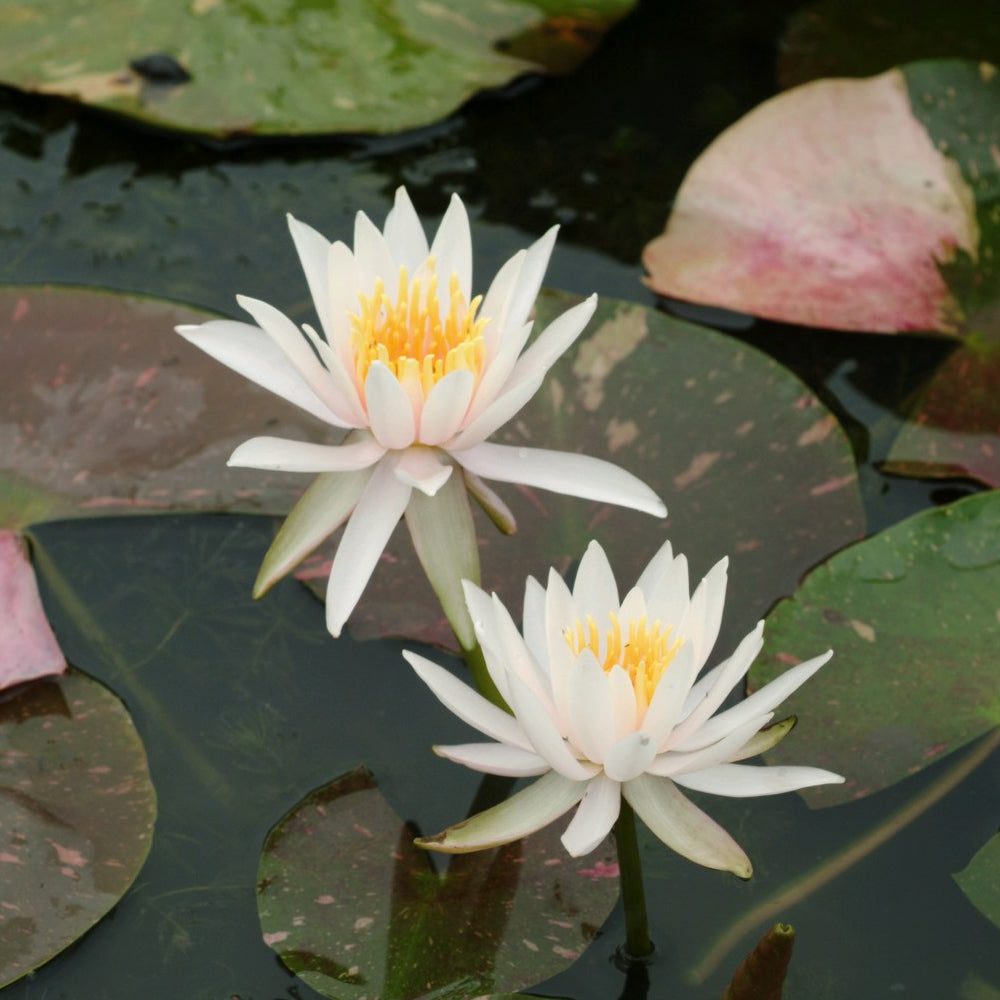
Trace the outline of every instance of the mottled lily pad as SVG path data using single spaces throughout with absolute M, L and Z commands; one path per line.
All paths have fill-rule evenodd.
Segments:
M 720 650 L 730 648 L 778 597 L 791 593 L 804 572 L 831 551 L 859 538 L 865 530 L 851 448 L 836 420 L 793 374 L 765 355 L 732 338 L 626 302 L 605 298 L 580 342 L 552 367 L 537 397 L 493 438 L 504 443 L 584 452 L 615 462 L 640 476 L 656 490 L 668 506 L 668 520 L 532 489 L 498 483 L 495 488 L 516 516 L 518 531 L 512 539 L 501 535 L 485 517 L 477 519 L 484 587 L 497 591 L 517 617 L 527 574 L 543 580 L 550 565 L 566 574 L 594 537 L 606 548 L 619 580 L 634 579 L 667 536 L 700 574 L 725 553 L 731 557 L 730 588 Z M 407 635 L 445 644 L 452 640 L 403 530 L 397 532 L 351 623 L 356 636 L 398 635 L 404 622 Z M 537 303 L 537 326 L 543 326 L 579 299 L 566 293 L 545 290 Z M 329 547 L 304 568 L 319 590 L 328 568 Z
M 972 903 L 994 924 L 1000 927 L 1000 833 L 991 838 L 974 856 L 967 867 L 954 876 L 956 882 Z
M 386 996 L 399 1000 L 432 994 L 460 999 L 516 990 L 547 978 L 577 959 L 613 908 L 618 896 L 617 866 L 610 840 L 584 860 L 568 858 L 553 827 L 503 848 L 453 857 L 445 872 L 436 871 L 431 856 L 413 845 L 414 830 L 397 817 L 378 791 L 372 774 L 362 767 L 313 792 L 291 810 L 267 838 L 259 869 L 258 906 L 264 938 L 292 971 L 324 996 L 338 999 Z
M 149 851 L 156 808 L 144 750 L 123 704 L 101 684 L 73 670 L 64 676 L 31 682 L 7 693 L 0 703 L 0 911 L 0 986 L 13 982 L 56 955 L 92 927 L 117 903 L 136 877 Z
M 66 661 L 45 615 L 39 596 L 37 582 L 22 539 L 16 533 L 0 530 L 0 638 L 0 690 L 47 675 L 63 673 L 66 668 Z
M 4 82 L 22 89 L 62 95 L 162 126 L 226 135 L 251 133 L 392 132 L 424 125 L 446 116 L 479 90 L 500 86 L 525 72 L 571 69 L 592 50 L 608 27 L 634 5 L 634 0 L 455 0 L 446 3 L 394 0 L 373 4 L 358 0 L 321 4 L 299 0 L 235 3 L 211 0 L 169 4 L 151 0 L 110 0 L 99 7 L 59 0 L 42 5 L 0 4 L 0 63 Z
M 757 689 L 800 660 L 832 646 L 836 653 L 830 664 L 784 704 L 801 719 L 792 749 L 778 747 L 769 754 L 775 761 L 806 760 L 846 775 L 846 784 L 806 790 L 802 794 L 813 805 L 827 805 L 861 797 L 901 780 L 1000 724 L 1000 687 L 997 682 L 996 640 L 1000 609 L 1000 491 L 973 495 L 951 505 L 922 512 L 865 541 L 844 550 L 810 573 L 794 597 L 780 602 L 768 619 L 764 651 L 750 674 L 750 687 Z

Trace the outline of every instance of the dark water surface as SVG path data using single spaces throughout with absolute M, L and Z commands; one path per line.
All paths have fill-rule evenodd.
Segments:
M 172 298 L 235 315 L 234 293 L 250 293 L 305 319 L 310 305 L 283 217 L 289 211 L 331 237 L 347 238 L 359 207 L 381 222 L 397 185 L 405 182 L 422 216 L 436 217 L 457 190 L 471 211 L 479 281 L 554 222 L 564 226 L 546 284 L 655 304 L 640 280 L 640 247 L 662 230 L 675 189 L 690 162 L 721 129 L 776 91 L 774 53 L 791 2 L 671 3 L 645 3 L 577 73 L 565 80 L 519 81 L 502 94 L 476 100 L 446 123 L 403 136 L 356 142 L 327 139 L 217 145 L 153 133 L 65 104 L 0 92 L 0 281 L 96 285 Z M 57 960 L 4 993 L 11 1000 L 269 1000 L 317 996 L 290 976 L 260 939 L 253 889 L 261 842 L 272 824 L 307 791 L 364 761 L 397 811 L 433 831 L 453 821 L 478 784 L 475 776 L 430 754 L 431 742 L 461 742 L 469 731 L 430 698 L 399 657 L 399 645 L 329 640 L 319 604 L 295 582 L 282 584 L 262 603 L 249 600 L 249 583 L 274 530 L 272 520 L 219 515 L 120 519 L 42 525 L 33 535 L 62 577 L 42 581 L 48 610 L 71 663 L 104 681 L 126 701 L 147 747 L 161 807 L 152 854 L 133 889 L 109 917 Z M 695 868 L 647 837 L 643 842 L 658 961 L 650 968 L 650 997 L 714 998 L 762 929 L 779 918 L 795 924 L 798 936 L 787 997 L 990 1000 L 1000 996 L 1000 940 L 950 878 L 995 831 L 1000 758 L 994 757 L 892 840 L 833 882 L 749 932 L 692 986 L 687 976 L 726 928 L 770 894 L 879 823 L 954 767 L 955 756 L 871 799 L 830 811 L 810 812 L 797 796 L 712 802 L 709 809 L 748 849 L 758 872 L 751 883 Z M 703 323 L 716 318 L 796 371 L 842 419 L 856 447 L 871 532 L 976 487 L 890 479 L 876 470 L 900 421 L 896 410 L 947 352 L 948 344 L 916 337 L 875 338 L 740 321 L 694 310 Z M 539 991 L 584 1000 L 613 1000 L 627 985 L 608 957 L 625 935 L 618 910 L 583 959 Z M 65 613 L 64 594 L 82 596 L 92 618 L 84 628 Z

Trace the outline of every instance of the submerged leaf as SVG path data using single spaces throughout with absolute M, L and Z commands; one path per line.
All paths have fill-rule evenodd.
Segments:
M 554 827 L 502 848 L 454 858 L 444 874 L 433 870 L 429 854 L 413 846 L 414 831 L 399 819 L 383 799 L 370 772 L 361 767 L 308 795 L 274 828 L 266 841 L 258 873 L 258 906 L 264 938 L 291 970 L 324 996 L 339 998 L 382 996 L 402 1000 L 441 990 L 455 1000 L 520 989 L 549 977 L 578 958 L 613 908 L 619 891 L 616 866 L 610 841 L 584 862 L 567 857 Z
M 995 727 L 1000 721 L 1000 690 L 997 683 L 995 636 L 1000 615 L 1000 491 L 974 495 L 951 505 L 922 512 L 865 541 L 839 552 L 805 578 L 795 597 L 780 602 L 768 618 L 764 652 L 750 672 L 750 687 L 755 690 L 819 648 L 832 647 L 836 653 L 829 666 L 785 703 L 803 722 L 793 737 L 766 755 L 778 763 L 805 758 L 846 775 L 846 784 L 806 790 L 801 794 L 813 805 L 828 805 L 858 798 L 897 782 Z
M 74 670 L 64 676 L 31 682 L 0 703 L 0 867 L 0 986 L 13 982 L 53 957 L 86 932 L 116 904 L 134 880 L 149 851 L 156 807 L 143 747 L 122 703 L 101 684 Z
M 987 919 L 1000 929 L 1000 834 L 996 834 L 974 856 L 967 867 L 953 877 L 968 898 Z

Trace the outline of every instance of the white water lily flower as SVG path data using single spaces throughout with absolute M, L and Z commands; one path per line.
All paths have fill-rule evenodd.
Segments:
M 426 848 L 456 853 L 493 847 L 531 834 L 578 805 L 561 841 L 573 857 L 592 851 L 614 827 L 623 796 L 654 834 L 676 852 L 702 865 L 749 877 L 753 870 L 745 853 L 727 832 L 686 797 L 680 788 L 736 797 L 765 795 L 844 780 L 841 776 L 813 767 L 757 766 L 734 763 L 771 748 L 791 729 L 794 719 L 766 728 L 779 704 L 831 658 L 831 651 L 799 664 L 734 706 L 718 712 L 731 689 L 742 680 L 762 645 L 763 621 L 748 634 L 729 658 L 698 679 L 718 635 L 725 595 L 727 559 L 716 564 L 690 596 L 686 557 L 674 556 L 669 542 L 655 555 L 635 585 L 621 601 L 604 549 L 592 541 L 579 567 L 572 593 L 558 574 L 550 570 L 547 589 L 529 577 L 525 593 L 523 638 L 500 600 L 467 583 L 466 596 L 491 677 L 514 714 L 503 712 L 443 668 L 412 652 L 403 654 L 445 707 L 496 742 L 434 747 L 437 754 L 476 770 L 501 775 L 541 778 L 502 803 L 419 843 Z
M 525 350 L 532 325 L 529 317 L 555 241 L 556 228 L 503 264 L 485 295 L 472 298 L 472 252 L 469 222 L 462 201 L 454 195 L 430 247 L 406 191 L 400 187 L 382 232 L 361 212 L 356 217 L 353 251 L 341 242 L 331 243 L 313 229 L 289 216 L 289 225 L 322 327 L 322 336 L 307 325 L 301 329 L 273 306 L 241 295 L 237 300 L 258 325 L 224 320 L 177 328 L 181 334 L 221 362 L 335 427 L 350 430 L 341 444 L 331 446 L 259 436 L 236 448 L 229 465 L 320 474 L 290 514 L 263 563 L 254 590 L 258 597 L 346 520 L 347 526 L 335 557 L 327 590 L 327 626 L 336 637 L 355 606 L 396 523 L 405 514 L 418 555 L 466 649 L 474 643 L 459 580 L 478 577 L 478 557 L 466 490 L 470 491 L 499 525 L 513 531 L 511 513 L 481 478 L 523 484 L 666 516 L 662 502 L 638 478 L 610 463 L 577 454 L 506 446 L 485 440 L 533 397 L 550 366 L 578 337 L 595 311 L 596 295 L 564 312 Z

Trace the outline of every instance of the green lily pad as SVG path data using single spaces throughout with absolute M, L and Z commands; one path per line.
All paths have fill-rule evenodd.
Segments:
M 768 617 L 764 651 L 749 675 L 751 689 L 761 687 L 794 663 L 831 646 L 836 653 L 830 664 L 784 704 L 804 721 L 794 738 L 769 753 L 775 761 L 806 759 L 846 775 L 846 784 L 803 791 L 811 805 L 828 805 L 865 796 L 907 777 L 1000 724 L 1000 689 L 997 684 L 996 638 L 1000 609 L 1000 491 L 973 495 L 951 505 L 922 512 L 871 538 L 844 550 L 810 573 L 793 598 L 782 601 Z
M 337 998 L 390 997 L 398 1000 L 430 994 L 466 999 L 490 993 L 514 991 L 549 977 L 578 958 L 613 908 L 618 896 L 617 864 L 609 841 L 583 862 L 567 858 L 552 827 L 500 849 L 453 857 L 445 873 L 436 872 L 430 855 L 413 845 L 414 830 L 397 817 L 379 793 L 372 774 L 362 767 L 309 794 L 269 833 L 258 871 L 258 906 L 264 938 L 292 971 L 324 996 Z
M 227 469 L 225 463 L 232 450 L 248 436 L 247 429 L 278 428 L 289 436 L 313 440 L 321 430 L 305 413 L 222 367 L 173 332 L 176 323 L 204 322 L 210 315 L 161 300 L 84 289 L 12 288 L 0 290 L 0 353 L 6 361 L 0 369 L 0 527 L 15 528 L 58 518 L 185 510 L 287 511 L 301 492 L 302 481 Z
M 693 572 L 702 573 L 726 553 L 731 557 L 728 609 L 719 648 L 728 649 L 781 596 L 791 593 L 803 573 L 828 553 L 862 536 L 864 528 L 855 466 L 849 445 L 834 417 L 794 375 L 767 356 L 730 337 L 627 302 L 603 298 L 587 332 L 551 369 L 535 399 L 493 439 L 504 443 L 583 452 L 615 462 L 640 476 L 664 499 L 669 513 L 665 523 L 631 511 L 514 485 L 496 484 L 496 490 L 514 513 L 519 529 L 513 539 L 504 536 L 476 509 L 484 587 L 499 593 L 516 618 L 528 573 L 543 580 L 550 566 L 567 573 L 594 537 L 606 548 L 619 581 L 634 580 L 665 537 L 692 559 Z M 445 645 L 454 642 L 403 530 L 397 531 L 350 624 L 357 637 L 405 634 Z M 539 328 L 580 299 L 567 293 L 546 290 L 536 305 Z M 303 567 L 302 575 L 321 593 L 332 549 L 329 545 Z
M 996 834 L 975 855 L 966 868 L 953 877 L 963 892 L 984 916 L 1000 928 L 1000 834 Z
M 156 806 L 143 746 L 122 703 L 101 684 L 73 670 L 62 677 L 34 681 L 9 693 L 0 704 L 0 863 L 4 872 L 0 885 L 0 987 L 13 982 L 52 958 L 91 928 L 119 901 L 136 877 L 150 849 Z
M 291 0 L 272 3 L 201 0 L 169 5 L 155 0 L 114 0 L 96 8 L 66 0 L 42 5 L 0 4 L 0 58 L 4 82 L 25 90 L 57 94 L 158 125 L 222 135 L 251 133 L 392 132 L 424 125 L 447 116 L 477 91 L 502 85 L 527 72 L 571 69 L 594 48 L 606 29 L 634 5 L 635 0 L 452 0 L 448 4 L 401 0 L 372 4 L 357 0 L 328 4 Z

